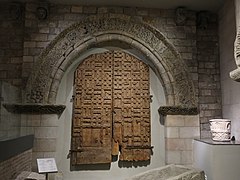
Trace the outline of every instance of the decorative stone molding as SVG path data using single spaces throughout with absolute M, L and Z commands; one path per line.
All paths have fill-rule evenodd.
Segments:
M 173 106 L 162 106 L 158 109 L 159 113 L 159 114 L 164 115 L 197 115 L 199 113 L 197 107 L 189 107 Z
M 40 55 L 34 67 L 31 75 L 28 81 L 26 88 L 27 93 L 25 99 L 26 103 L 31 103 L 54 104 L 56 100 L 56 96 L 61 79 L 64 73 L 67 69 L 80 54 L 89 49 L 96 47 L 101 47 L 101 44 L 109 45 L 115 41 L 122 42 L 139 51 L 155 66 L 155 70 L 165 89 L 165 94 L 167 98 L 167 104 L 171 106 L 196 107 L 195 92 L 193 83 L 190 76 L 186 65 L 173 45 L 168 41 L 166 37 L 155 28 L 139 20 L 133 19 L 129 16 L 114 14 L 116 15 L 106 15 L 90 16 L 78 23 L 71 26 L 58 35 Z
M 57 114 L 61 115 L 64 110 L 66 106 L 64 105 L 60 105 L 40 104 L 3 104 L 3 108 L 4 106 L 6 110 L 7 108 L 7 111 L 14 113 L 33 114 Z
M 234 56 L 237 67 L 238 68 L 230 72 L 230 77 L 234 80 L 240 82 L 240 29 L 238 28 L 237 34 L 235 39 L 234 46 Z

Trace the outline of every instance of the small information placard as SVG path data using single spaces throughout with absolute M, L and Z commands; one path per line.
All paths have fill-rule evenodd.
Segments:
M 55 160 L 54 158 L 40 158 L 42 159 L 37 159 L 38 172 L 41 173 L 53 173 L 58 172 Z

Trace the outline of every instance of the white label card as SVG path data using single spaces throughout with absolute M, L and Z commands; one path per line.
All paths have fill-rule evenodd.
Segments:
M 54 158 L 40 158 L 42 159 L 37 159 L 38 172 L 41 173 L 45 173 L 58 172 L 55 160 Z

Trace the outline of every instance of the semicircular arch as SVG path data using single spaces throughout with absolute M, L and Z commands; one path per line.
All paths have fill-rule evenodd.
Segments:
M 192 107 L 196 107 L 195 92 L 193 83 L 191 79 L 186 65 L 177 51 L 174 47 L 163 34 L 153 27 L 143 22 L 135 20 L 128 16 L 120 16 L 102 16 L 101 17 L 95 16 L 89 17 L 82 21 L 71 26 L 58 35 L 41 54 L 38 59 L 29 78 L 26 88 L 25 102 L 30 103 L 55 104 L 58 88 L 65 71 L 74 61 L 81 54 L 85 51 L 95 47 L 101 47 L 102 44 L 110 44 L 117 41 L 122 42 L 135 49 L 145 56 L 148 61 L 153 65 L 153 69 L 159 78 L 164 88 L 167 102 L 167 105 L 171 106 Z

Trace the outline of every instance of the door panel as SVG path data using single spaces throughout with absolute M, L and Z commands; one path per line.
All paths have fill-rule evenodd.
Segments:
M 111 156 L 112 124 L 112 57 L 111 53 L 106 53 L 104 54 L 96 54 L 89 57 L 82 63 L 79 66 L 75 72 L 75 92 L 73 116 L 72 133 L 72 146 L 71 144 L 72 155 L 71 160 L 73 165 L 87 164 L 110 163 L 111 161 Z
M 121 147 L 121 151 L 119 159 L 125 161 L 136 161 L 149 160 L 151 155 L 150 126 L 150 109 L 149 78 L 149 71 L 148 66 L 134 57 L 130 55 L 120 51 L 114 51 L 114 61 L 113 66 L 114 70 L 113 81 L 113 108 L 115 113 L 113 119 L 113 134 L 114 140 L 118 142 Z
M 73 165 L 87 164 L 110 163 L 112 157 L 111 153 L 114 152 L 113 155 L 117 155 L 116 150 L 120 149 L 120 155 L 119 159 L 125 161 L 136 161 L 149 160 L 151 155 L 150 118 L 149 71 L 148 66 L 134 57 L 126 53 L 119 51 L 114 51 L 91 55 L 80 64 L 75 72 L 75 92 L 72 128 L 71 161 Z

